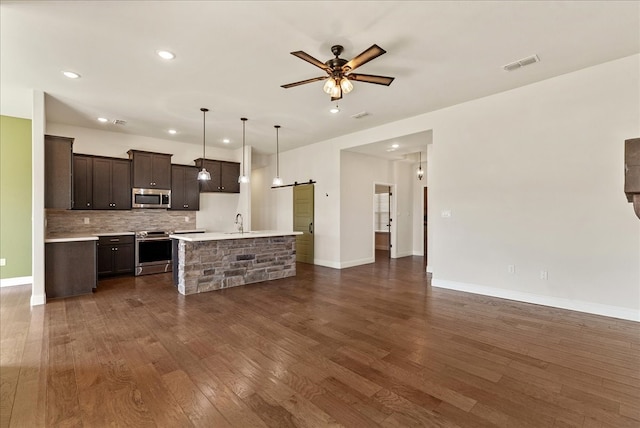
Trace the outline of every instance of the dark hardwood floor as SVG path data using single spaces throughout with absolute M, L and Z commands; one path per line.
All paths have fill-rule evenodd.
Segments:
M 298 277 L 185 297 L 174 291 L 169 274 L 101 280 L 98 291 L 92 295 L 50 301 L 46 306 L 29 307 L 30 287 L 1 288 L 1 427 L 63 426 L 254 427 L 397 426 L 444 427 L 640 427 L 640 324 L 429 287 L 422 258 L 410 257 L 396 260 L 380 259 L 374 264 L 341 270 L 298 264 Z

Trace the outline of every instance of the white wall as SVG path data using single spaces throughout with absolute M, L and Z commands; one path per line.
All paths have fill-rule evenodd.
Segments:
M 32 273 L 33 279 L 30 303 L 32 306 L 46 304 L 45 281 L 45 233 L 44 178 L 45 165 L 44 134 L 46 119 L 44 91 L 32 90 L 32 97 L 32 190 Z
M 310 179 L 316 181 L 314 199 L 314 264 L 332 267 L 339 267 L 340 257 L 340 151 L 329 144 L 316 144 L 280 153 L 280 174 L 285 184 L 308 182 Z M 293 230 L 292 186 L 278 189 L 271 190 L 275 195 L 271 201 L 271 208 L 276 211 L 276 222 L 275 229 L 282 230 Z
M 638 55 L 541 82 L 518 89 L 460 105 L 444 111 L 434 127 L 434 183 L 432 195 L 434 242 L 433 260 L 435 285 L 530 299 L 562 305 L 581 300 L 587 309 L 615 314 L 615 307 L 626 308 L 637 315 L 640 308 L 640 224 L 623 196 L 623 139 L 640 136 L 639 82 Z M 443 209 L 451 210 L 452 218 L 444 219 L 437 215 Z M 516 274 L 507 274 L 508 264 L 516 265 Z M 539 279 L 542 269 L 548 272 L 548 280 Z
M 341 202 L 340 206 L 341 212 L 340 218 L 341 228 L 341 252 L 340 267 L 346 267 L 369 263 L 373 263 L 375 259 L 374 244 L 374 183 L 396 184 L 393 172 L 393 163 L 387 160 L 353 152 L 341 151 Z
M 414 189 L 418 184 L 416 172 L 417 164 L 409 162 L 397 161 L 392 163 L 394 181 L 397 185 L 395 190 L 396 212 L 393 222 L 395 226 L 396 239 L 395 246 L 395 252 L 392 251 L 392 257 L 404 257 L 412 255 L 414 251 L 413 235 L 420 234 L 421 229 L 414 230 L 414 216 L 413 199 Z
M 47 134 L 63 136 L 75 138 L 73 146 L 74 153 L 78 153 L 113 157 L 128 158 L 127 151 L 131 149 L 172 154 L 172 163 L 190 165 L 194 165 L 194 160 L 202 157 L 202 145 L 182 142 L 178 139 L 161 139 L 100 130 L 48 122 L 45 129 Z M 237 150 L 231 150 L 214 147 L 207 147 L 206 154 L 208 159 L 213 159 L 240 162 L 242 157 L 241 149 Z
M 342 222 L 358 221 L 341 217 L 340 201 L 349 200 L 349 194 L 340 195 L 340 150 L 417 132 L 433 130 L 433 146 L 428 156 L 429 208 L 429 263 L 434 273 L 433 285 L 447 287 L 631 319 L 640 319 L 640 224 L 623 194 L 623 140 L 640 136 L 640 55 L 635 55 L 495 95 L 282 153 L 281 164 L 290 168 L 283 176 L 287 182 L 309 178 L 318 180 L 316 211 L 317 231 L 316 258 L 328 266 L 340 267 L 341 242 L 346 236 Z M 279 200 L 274 204 L 279 222 L 287 215 L 291 201 Z M 441 210 L 451 210 L 452 216 L 447 219 L 440 217 Z M 548 280 L 540 280 L 540 270 L 548 271 Z M 506 273 L 509 264 L 516 266 L 515 274 Z

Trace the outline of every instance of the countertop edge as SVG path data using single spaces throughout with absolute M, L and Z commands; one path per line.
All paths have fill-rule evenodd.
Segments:
M 100 239 L 96 236 L 84 236 L 72 237 L 66 236 L 68 237 L 48 238 L 45 239 L 45 243 L 57 243 L 70 242 L 93 241 L 97 241 Z
M 274 237 L 281 236 L 302 235 L 304 232 L 292 231 L 251 231 L 253 232 L 237 233 L 226 233 L 222 232 L 189 234 L 170 235 L 170 238 L 182 240 L 190 242 L 215 241 L 226 240 L 262 238 Z

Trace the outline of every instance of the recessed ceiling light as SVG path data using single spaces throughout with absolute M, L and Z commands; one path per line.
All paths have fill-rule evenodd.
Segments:
M 170 134 L 174 135 L 178 132 L 174 129 L 169 129 L 168 132 Z
M 80 74 L 77 73 L 72 71 L 62 71 L 63 75 L 71 79 L 77 79 L 81 77 Z
M 335 114 L 339 113 L 340 111 L 340 109 L 337 104 L 336 106 L 329 109 L 329 112 Z
M 388 152 L 392 152 L 396 150 L 395 148 L 389 148 L 385 150 Z
M 395 149 L 399 148 L 399 144 L 395 143 L 390 146 Z
M 227 138 L 226 138 L 221 141 L 225 144 L 231 143 L 229 142 L 231 141 Z
M 97 121 L 104 123 L 108 122 L 108 119 L 103 117 L 100 117 L 96 119 L 99 120 Z
M 175 54 L 172 53 L 172 52 L 164 50 L 159 50 L 155 52 L 157 53 L 157 55 L 164 59 L 169 60 L 171 60 L 175 58 Z

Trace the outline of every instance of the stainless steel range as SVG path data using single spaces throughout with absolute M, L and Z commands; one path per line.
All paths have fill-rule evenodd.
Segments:
M 172 232 L 168 231 L 138 231 L 135 236 L 135 276 L 150 274 L 168 272 L 172 271 L 172 245 L 169 236 Z

